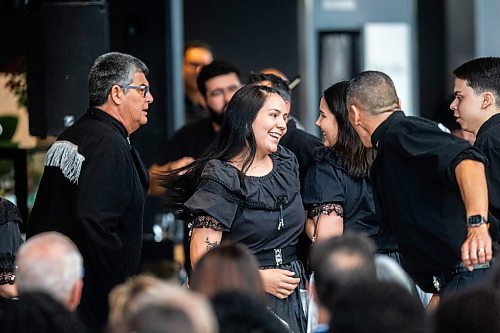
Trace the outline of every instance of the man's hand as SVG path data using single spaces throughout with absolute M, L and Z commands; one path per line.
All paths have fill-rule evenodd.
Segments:
M 279 269 L 260 269 L 260 275 L 264 286 L 264 290 L 268 293 L 278 298 L 283 299 L 287 298 L 295 289 L 298 285 L 301 279 L 293 277 L 295 273 L 291 271 Z
M 461 255 L 462 261 L 464 265 L 469 271 L 473 271 L 473 265 L 486 263 L 492 260 L 492 241 L 486 224 L 482 224 L 482 225 L 474 227 L 468 227 L 467 237 L 461 248 Z

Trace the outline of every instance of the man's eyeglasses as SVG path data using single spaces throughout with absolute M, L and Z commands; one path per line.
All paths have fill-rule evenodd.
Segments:
M 135 89 L 140 90 L 143 94 L 144 97 L 146 97 L 149 92 L 149 86 L 143 85 L 125 85 L 120 87 L 123 87 L 121 88 Z

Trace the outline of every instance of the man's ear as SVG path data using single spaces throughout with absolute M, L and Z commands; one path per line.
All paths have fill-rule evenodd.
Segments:
M 124 94 L 123 91 L 123 89 L 117 85 L 113 85 L 110 92 L 110 97 L 113 102 L 118 105 L 122 103 L 122 99 Z
M 68 300 L 68 304 L 67 304 L 70 311 L 75 311 L 79 304 L 80 303 L 83 285 L 83 280 L 79 279 L 75 284 L 72 289 Z
M 482 99 L 481 108 L 485 109 L 489 107 L 491 105 L 495 105 L 496 101 L 495 96 L 492 92 L 486 91 L 481 94 Z
M 360 116 L 362 111 L 359 107 L 354 104 L 350 104 L 349 106 L 348 104 L 349 112 L 349 118 L 353 126 L 358 126 L 360 123 Z

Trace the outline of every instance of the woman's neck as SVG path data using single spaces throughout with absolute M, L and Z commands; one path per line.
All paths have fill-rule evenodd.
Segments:
M 246 170 L 243 170 L 243 165 L 245 160 L 247 156 L 242 154 L 230 161 L 230 163 L 238 169 L 243 172 L 248 176 L 263 176 L 267 174 L 271 171 L 273 166 L 271 158 L 267 155 L 260 155 L 256 154 L 256 155 Z

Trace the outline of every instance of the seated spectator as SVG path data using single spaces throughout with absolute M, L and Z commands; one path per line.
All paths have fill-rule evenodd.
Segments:
M 253 332 L 266 333 L 282 333 L 291 332 L 286 324 L 278 317 L 268 310 L 260 303 L 246 293 L 236 290 L 227 290 L 219 293 L 212 297 L 211 301 L 219 323 L 220 333 L 249 333 Z
M 185 289 L 177 285 L 170 284 L 151 276 L 144 275 L 140 275 L 130 279 L 114 288 L 109 296 L 109 303 L 110 311 L 108 321 L 108 328 L 111 333 L 129 333 L 132 329 L 132 322 L 137 313 L 147 306 L 152 305 L 160 305 L 169 306 L 179 310 L 186 314 L 190 319 L 195 329 L 194 333 L 213 333 L 218 332 L 218 329 L 215 317 L 208 301 L 203 296 Z
M 16 259 L 17 271 L 17 285 L 18 291 L 21 296 L 27 292 L 42 292 L 49 295 L 72 311 L 75 311 L 80 301 L 83 283 L 82 279 L 83 271 L 83 262 L 82 257 L 76 246 L 68 237 L 56 232 L 46 232 L 37 235 L 31 238 L 21 246 Z
M 330 315 L 328 308 L 331 307 L 332 297 L 341 290 L 348 284 L 356 281 L 363 282 L 371 282 L 377 279 L 374 260 L 375 248 L 374 242 L 366 236 L 362 234 L 351 232 L 345 232 L 343 235 L 325 239 L 316 243 L 311 252 L 311 266 L 314 271 L 314 281 L 310 286 L 310 290 L 313 302 L 311 302 L 308 324 L 313 332 L 327 332 Z M 316 319 L 314 313 L 318 313 Z
M 246 293 L 259 300 L 265 302 L 265 294 L 259 272 L 258 263 L 254 256 L 243 244 L 225 243 L 208 251 L 199 261 L 194 268 L 189 286 L 192 290 L 200 292 L 209 298 L 222 291 L 236 289 Z
M 425 324 L 425 312 L 418 298 L 411 295 L 404 287 L 392 282 L 367 282 L 348 284 L 331 296 L 332 300 L 329 304 L 329 310 L 331 314 L 330 325 L 330 332 L 341 333 L 419 333 L 424 332 Z
M 9 302 L 9 306 L 6 306 L 0 313 L 0 332 L 17 333 L 77 333 L 84 332 L 83 327 L 74 314 L 67 309 L 63 304 L 45 293 L 25 292 L 20 295 L 19 300 Z
M 17 208 L 12 202 L 0 197 L 0 307 L 4 298 L 13 298 L 18 294 L 15 285 L 15 256 L 19 248 L 23 242 L 19 228 L 19 225 L 23 223 L 19 212 Z
M 500 291 L 494 291 L 487 288 L 476 288 L 474 289 L 466 290 L 451 296 L 443 299 L 434 315 L 434 333 L 446 333 L 450 332 L 457 333 L 468 333 L 473 332 L 490 333 L 496 333 L 500 332 Z

